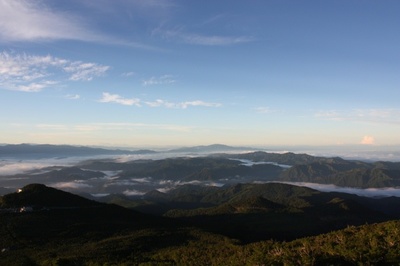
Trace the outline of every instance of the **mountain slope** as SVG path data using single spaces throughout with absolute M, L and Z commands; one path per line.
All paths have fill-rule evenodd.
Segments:
M 283 181 L 300 182 L 305 182 L 329 184 L 333 184 L 344 187 L 356 187 L 369 188 L 373 187 L 377 188 L 388 187 L 395 187 L 400 185 L 400 163 L 387 163 L 383 162 L 377 163 L 367 163 L 347 161 L 344 160 L 340 162 L 317 162 L 306 164 L 296 165 L 287 170 L 282 172 L 279 179 Z
M 357 199 L 360 197 L 339 193 L 323 193 L 311 189 L 282 184 L 242 184 L 218 188 L 187 186 L 175 192 L 173 198 L 206 203 L 215 205 L 202 210 L 212 212 L 170 219 L 151 216 L 113 205 L 94 202 L 77 196 L 38 184 L 33 184 L 22 188 L 22 192 L 9 194 L 0 198 L 2 205 L 8 208 L 0 210 L 0 265 L 99 265 L 108 264 L 147 265 L 274 265 L 279 264 L 297 265 L 340 265 L 372 262 L 381 265 L 391 265 L 400 259 L 398 247 L 400 233 L 398 221 L 359 227 L 347 226 L 368 223 L 379 220 L 384 216 L 367 208 Z M 36 205 L 40 207 L 30 212 L 19 213 L 11 212 L 9 206 L 22 206 Z M 310 236 L 340 228 L 347 228 L 343 230 L 309 238 L 296 239 L 303 236 Z M 155 193 L 148 193 L 157 200 L 162 195 L 164 203 L 169 201 L 168 196 Z M 291 242 L 281 243 L 270 239 L 287 240 L 298 239 Z
M 71 208 L 88 207 L 98 206 L 102 205 L 98 202 L 92 201 L 70 193 L 59 190 L 40 184 L 31 184 L 24 187 L 18 192 L 13 193 L 4 195 L 5 196 L 0 197 L 0 208 L 17 208 L 25 206 L 31 206 L 51 208 L 67 208 L 67 207 Z

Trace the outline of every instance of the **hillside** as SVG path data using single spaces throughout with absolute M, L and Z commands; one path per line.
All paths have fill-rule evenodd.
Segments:
M 400 242 L 399 222 L 395 221 L 359 227 L 347 226 L 353 224 L 363 224 L 379 220 L 388 220 L 387 216 L 367 208 L 360 203 L 339 193 L 322 193 L 311 189 L 282 184 L 243 184 L 220 188 L 185 186 L 170 195 L 163 193 L 149 193 L 148 197 L 166 203 L 172 199 L 176 201 L 208 204 L 212 207 L 192 208 L 194 214 L 184 210 L 174 218 L 156 217 L 116 206 L 92 201 L 39 184 L 32 184 L 25 187 L 19 192 L 8 194 L 0 198 L 0 246 L 1 250 L 0 265 L 100 265 L 106 263 L 136 265 L 243 265 L 266 264 L 317 265 L 364 262 L 390 263 L 400 259 L 396 243 Z M 21 206 L 35 206 L 30 210 L 20 213 L 14 211 Z M 292 239 L 311 235 L 315 237 L 294 240 Z M 315 236 L 322 231 L 331 232 L 324 235 Z M 346 229 L 335 232 L 329 231 L 340 228 Z M 279 242 L 280 239 L 293 242 Z
M 64 189 L 74 193 L 142 195 L 152 190 L 170 190 L 184 184 L 201 184 L 207 186 L 220 186 L 240 183 L 277 181 L 282 182 L 303 182 L 323 184 L 331 184 L 343 187 L 364 188 L 378 188 L 395 187 L 400 185 L 400 163 L 390 162 L 380 162 L 370 163 L 358 161 L 346 160 L 336 157 L 331 158 L 310 156 L 306 154 L 253 152 L 241 154 L 216 154 L 200 157 L 180 157 L 160 159 L 138 159 L 130 161 L 122 161 L 114 158 L 84 160 L 74 165 L 58 166 L 47 166 L 40 168 L 41 162 L 30 163 L 18 162 L 12 163 L 4 169 L 29 167 L 24 173 L 14 174 L 1 174 L 1 188 L 0 193 L 5 193 L 11 189 L 16 189 L 31 183 L 40 183 Z
M 268 240 L 241 246 L 214 235 L 204 235 L 184 246 L 175 246 L 162 249 L 153 256 L 159 263 L 167 261 L 172 264 L 183 265 L 300 265 L 398 265 L 400 258 L 400 251 L 397 246 L 400 241 L 400 220 L 356 227 L 350 226 L 344 229 L 312 237 L 302 238 L 287 242 L 281 242 Z
M 169 205 L 173 208 L 163 215 L 182 220 L 205 230 L 216 233 L 221 233 L 232 238 L 238 239 L 244 242 L 253 242 L 265 239 L 290 240 L 300 237 L 319 234 L 343 228 L 347 225 L 358 225 L 388 220 L 390 216 L 379 211 L 379 206 L 373 209 L 368 206 L 369 199 L 353 195 L 338 193 L 325 193 L 303 187 L 276 183 L 266 184 L 239 184 L 216 189 L 197 191 L 197 198 L 189 198 L 175 195 L 183 193 L 171 191 Z M 160 201 L 165 207 L 166 203 L 165 197 L 160 197 Z M 212 206 L 199 207 L 200 203 Z M 152 198 L 153 202 L 158 202 L 153 194 Z M 185 203 L 187 208 L 179 208 Z M 395 214 L 400 218 L 400 211 Z
M 378 188 L 387 187 L 395 187 L 400 185 L 400 163 L 385 162 L 369 163 L 365 163 L 342 160 L 338 161 L 326 162 L 322 161 L 306 164 L 295 165 L 286 171 L 282 172 L 280 176 L 280 180 L 284 181 L 307 182 L 329 184 L 333 184 L 344 187 Z

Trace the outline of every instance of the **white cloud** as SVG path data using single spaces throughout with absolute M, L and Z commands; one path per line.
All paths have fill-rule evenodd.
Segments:
M 173 103 L 159 99 L 158 99 L 152 102 L 146 102 L 147 105 L 151 107 L 164 107 L 168 108 L 185 109 L 191 106 L 214 107 L 218 107 L 223 106 L 219 103 L 211 103 L 198 100 L 194 101 L 189 101 L 178 103 Z
M 186 43 L 192 44 L 210 46 L 220 46 L 236 44 L 250 42 L 254 39 L 247 37 L 233 37 L 215 36 L 193 35 L 183 35 L 185 36 L 181 36 Z
M 167 30 L 157 29 L 153 32 L 160 35 L 164 38 L 170 40 L 177 40 L 185 43 L 197 45 L 210 46 L 224 46 L 237 44 L 250 42 L 254 41 L 254 38 L 246 36 L 220 36 L 214 35 L 212 36 L 208 35 L 194 34 L 185 32 L 180 29 L 172 30 Z
M 107 0 L 101 1 L 77 1 L 75 2 L 87 8 L 84 13 L 79 14 L 77 10 L 57 10 L 53 4 L 47 6 L 46 2 L 53 2 L 49 1 L 38 0 L 34 1 L 30 0 L 0 0 L 0 43 L 21 42 L 43 42 L 63 40 L 69 40 L 89 42 L 98 42 L 112 45 L 125 46 L 142 49 L 153 50 L 161 50 L 159 48 L 136 42 L 118 38 L 101 32 L 93 27 L 99 22 L 89 20 L 96 18 L 89 13 L 93 12 L 98 13 L 98 7 L 103 4 L 104 9 L 108 11 L 117 7 L 113 12 L 106 14 L 109 16 L 121 16 L 121 10 L 126 11 L 134 3 L 143 1 L 111 1 Z M 157 7 L 156 3 L 160 2 L 159 6 L 164 9 L 161 5 L 164 1 L 159 1 L 146 1 L 146 5 L 150 6 L 147 2 L 155 3 L 152 6 Z
M 49 130 L 66 130 L 69 128 L 65 125 L 61 124 L 37 124 L 36 127 L 39 128 Z
M 220 107 L 223 105 L 219 103 L 204 102 L 200 100 L 190 101 L 175 103 L 167 101 L 160 99 L 156 99 L 158 100 L 144 102 L 147 106 L 152 107 L 162 107 L 174 109 L 185 109 L 192 106 L 195 107 Z M 102 97 L 99 101 L 103 103 L 114 103 L 131 106 L 134 105 L 140 107 L 142 102 L 139 98 L 125 98 L 117 94 L 112 94 L 107 92 L 103 92 Z
M 89 123 L 85 124 L 74 124 L 70 125 L 58 124 L 38 124 L 33 126 L 37 128 L 42 129 L 47 132 L 67 132 L 70 134 L 78 134 L 93 131 L 105 132 L 106 131 L 122 131 L 142 129 L 150 129 L 170 131 L 177 132 L 189 132 L 193 130 L 193 127 L 187 126 L 178 125 L 170 124 L 155 124 L 133 123 Z M 19 125 L 17 124 L 12 127 L 19 128 L 23 127 L 23 125 Z
M 218 107 L 223 106 L 219 103 L 211 103 L 205 102 L 198 100 L 196 101 L 191 101 L 180 103 L 177 105 L 179 106 L 184 109 L 185 109 L 190 106 L 195 106 L 212 107 Z
M 101 37 L 88 30 L 83 19 L 66 12 L 61 12 L 51 9 L 41 1 L 14 0 L 10 1 L 6 0 L 0 0 L 0 41 L 4 42 L 19 41 L 55 40 L 62 39 L 66 39 L 86 41 L 92 41 L 101 39 Z
M 367 145 L 371 145 L 375 144 L 375 140 L 374 137 L 370 136 L 364 136 L 361 142 L 361 144 Z
M 400 197 L 400 189 L 391 187 L 381 188 L 369 188 L 365 189 L 359 188 L 341 187 L 331 184 L 308 183 L 304 182 L 278 182 L 281 183 L 292 184 L 292 185 L 308 187 L 317 190 L 324 192 L 338 192 L 342 193 L 355 194 L 359 196 L 370 197 Z
M 86 184 L 79 180 L 74 180 L 76 181 L 66 182 L 61 182 L 49 184 L 48 186 L 53 187 L 59 189 L 84 189 L 93 187 L 92 185 Z
M 135 72 L 125 72 L 121 74 L 121 76 L 126 77 L 130 77 L 135 75 Z
M 96 129 L 104 131 L 105 130 L 129 130 L 141 128 L 157 129 L 170 131 L 181 132 L 188 132 L 192 130 L 192 127 L 178 125 L 164 124 L 153 124 L 133 123 L 97 123 L 93 124 L 90 124 L 85 126 L 90 126 L 97 127 Z
M 96 125 L 92 125 L 88 124 L 90 125 L 77 125 L 73 126 L 73 130 L 76 132 L 83 132 L 98 131 L 102 129 L 98 126 Z
M 125 196 L 140 196 L 145 194 L 145 192 L 136 190 L 130 190 L 128 189 L 122 192 Z
M 42 56 L 24 54 L 9 53 L 4 51 L 0 53 L 0 87 L 4 89 L 14 90 L 28 92 L 38 92 L 46 88 L 62 82 L 63 80 L 68 79 L 74 81 L 90 81 L 95 77 L 102 76 L 110 67 L 94 63 L 87 63 L 79 61 L 72 61 L 60 58 L 54 57 L 50 55 Z
M 18 85 L 14 87 L 15 89 L 16 90 L 26 92 L 38 92 L 50 86 L 50 85 L 54 85 L 58 83 L 54 81 L 44 81 L 40 83 L 30 83 L 26 85 Z
M 368 123 L 381 124 L 396 124 L 396 125 L 400 124 L 400 109 L 392 108 L 374 109 L 364 109 L 342 110 L 330 110 L 320 111 L 315 114 L 315 117 L 328 120 L 339 121 L 351 121 Z
M 77 81 L 81 80 L 88 81 L 92 80 L 93 78 L 94 77 L 103 75 L 110 67 L 108 66 L 99 65 L 94 63 L 84 63 L 79 61 L 77 62 L 72 62 L 68 65 L 63 68 L 67 73 L 71 73 L 70 80 Z
M 134 98 L 124 98 L 117 94 L 112 94 L 105 92 L 104 91 L 102 97 L 99 101 L 99 102 L 106 103 L 115 103 L 123 105 L 127 105 L 132 106 L 130 105 L 140 106 L 140 99 Z
M 176 82 L 172 75 L 164 75 L 160 77 L 152 77 L 146 80 L 143 80 L 142 84 L 145 86 L 154 85 L 171 84 Z
M 273 112 L 269 107 L 258 107 L 256 108 L 255 109 L 257 113 L 265 114 Z
M 0 164 L 0 176 L 11 175 L 27 172 L 40 169 L 41 168 L 49 166 L 45 163 L 25 162 L 17 161 L 19 162 L 8 162 L 4 160 Z
M 75 100 L 80 99 L 80 95 L 76 94 L 70 94 L 63 96 L 66 98 L 64 99 Z
M 177 105 L 177 104 L 166 101 L 165 100 L 157 99 L 156 101 L 150 102 L 146 102 L 147 105 L 151 107 L 159 107 L 174 108 L 178 108 Z

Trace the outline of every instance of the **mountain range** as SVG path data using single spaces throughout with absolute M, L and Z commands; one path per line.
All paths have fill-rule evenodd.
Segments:
M 150 154 L 155 153 L 155 151 L 149 150 L 139 150 L 133 151 L 129 150 L 113 149 L 96 148 L 84 146 L 58 145 L 42 144 L 9 144 L 0 146 L 0 158 L 9 158 L 32 159 L 41 159 L 57 157 L 67 157 L 84 156 L 107 155 L 130 154 Z
M 7 144 L 3 145 L 0 145 L 0 158 L 9 158 L 32 159 L 39 159 L 59 157 L 65 157 L 111 155 L 145 155 L 159 153 L 210 153 L 221 152 L 244 151 L 244 150 L 249 151 L 256 150 L 253 148 L 239 147 L 235 147 L 219 144 L 189 147 L 158 151 L 146 149 L 135 150 L 119 149 L 101 148 L 85 146 L 59 145 L 42 144 Z
M 362 188 L 395 188 L 400 186 L 400 162 L 368 162 L 352 160 L 347 160 L 337 157 L 319 157 L 306 154 L 284 153 L 272 153 L 257 151 L 258 152 L 234 153 L 214 153 L 209 155 L 187 156 L 184 152 L 181 157 L 175 157 L 157 159 L 151 159 L 151 154 L 145 159 L 135 159 L 123 161 L 115 158 L 100 159 L 91 157 L 83 158 L 82 161 L 67 165 L 40 166 L 46 159 L 40 160 L 38 166 L 19 174 L 0 174 L 0 195 L 4 194 L 31 183 L 40 183 L 64 189 L 71 192 L 97 194 L 105 195 L 109 194 L 142 195 L 152 190 L 157 189 L 161 191 L 170 190 L 185 184 L 201 184 L 207 186 L 220 186 L 239 183 L 260 182 L 278 182 L 327 184 L 341 187 Z M 24 161 L 17 161 L 12 167 L 24 169 Z M 2 163 L 7 170 L 7 160 L 3 159 Z M 174 156 L 178 153 L 170 153 Z

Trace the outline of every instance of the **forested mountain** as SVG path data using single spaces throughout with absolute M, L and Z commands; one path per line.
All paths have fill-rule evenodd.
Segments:
M 0 249 L 0 265 L 95 265 L 107 263 L 114 264 L 143 265 L 251 265 L 259 264 L 272 265 L 288 264 L 293 265 L 326 265 L 369 264 L 391 265 L 400 260 L 400 253 L 397 246 L 400 240 L 399 221 L 394 221 L 357 227 L 349 226 L 393 219 L 384 214 L 368 208 L 361 199 L 340 193 L 323 193 L 311 189 L 282 184 L 242 184 L 219 188 L 209 188 L 193 186 L 185 186 L 169 194 L 148 193 L 148 197 L 165 203 L 172 200 L 176 202 L 203 202 L 209 204 L 208 208 L 175 209 L 166 213 L 166 217 L 148 215 L 114 205 L 100 203 L 38 184 L 31 184 L 14 193 L 8 194 L 0 198 Z M 315 236 L 324 230 L 326 234 Z M 345 228 L 339 231 L 330 231 Z
M 156 179 L 181 180 L 185 181 L 202 180 L 217 181 L 222 180 L 233 180 L 245 182 L 254 181 L 275 181 L 306 182 L 326 184 L 332 184 L 345 187 L 378 188 L 396 186 L 400 186 L 400 163 L 388 162 L 380 162 L 370 163 L 358 161 L 346 160 L 336 157 L 332 158 L 316 157 L 305 154 L 286 153 L 282 154 L 258 152 L 241 154 L 215 154 L 207 157 L 185 158 L 170 158 L 159 160 L 140 160 L 123 163 L 96 161 L 88 162 L 79 166 L 86 169 L 97 170 L 122 170 L 121 177 L 140 177 L 149 176 Z
M 280 178 L 283 181 L 306 182 L 329 184 L 333 184 L 344 187 L 354 187 L 369 188 L 373 187 L 377 188 L 382 187 L 395 187 L 400 185 L 400 163 L 383 162 L 373 163 L 368 163 L 354 162 L 342 160 L 338 161 L 337 160 L 330 162 L 316 162 L 308 164 L 304 164 L 296 165 L 281 173 Z
M 134 191 L 141 195 L 155 189 L 164 190 L 169 190 L 187 183 L 220 186 L 230 184 L 257 182 L 304 182 L 322 184 L 331 184 L 342 187 L 365 188 L 377 188 L 396 187 L 400 185 L 400 162 L 377 162 L 371 163 L 338 158 L 316 157 L 305 154 L 283 153 L 250 152 L 241 154 L 213 154 L 209 156 L 197 157 L 178 157 L 159 159 L 138 159 L 125 161 L 111 158 L 103 159 L 91 159 L 82 161 L 73 165 L 59 166 L 50 166 L 30 169 L 20 174 L 0 174 L 0 195 L 8 192 L 12 188 L 16 189 L 30 183 L 39 183 L 68 189 L 72 192 L 76 192 L 96 194 L 121 194 L 125 192 Z M 24 162 L 15 162 L 13 167 L 24 169 Z

